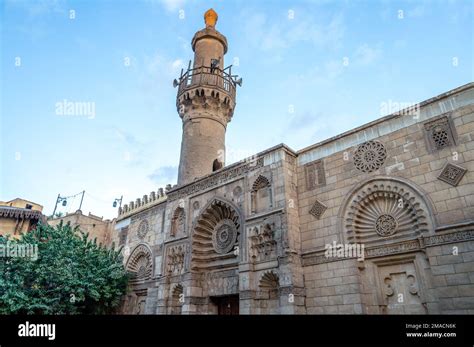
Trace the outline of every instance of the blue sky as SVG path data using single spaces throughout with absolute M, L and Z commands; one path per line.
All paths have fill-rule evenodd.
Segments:
M 434 1 L 282 1 L 227 0 L 223 1 L 156 0 L 80 1 L 23 1 L 3 0 L 0 12 L 1 38 L 0 201 L 20 197 L 44 204 L 47 215 L 52 212 L 57 194 L 70 195 L 86 190 L 82 211 L 113 218 L 117 211 L 111 207 L 113 199 L 122 195 L 126 203 L 176 180 L 181 140 L 181 121 L 175 109 L 176 90 L 171 82 L 193 56 L 190 42 L 195 32 L 203 27 L 203 13 L 212 6 L 219 14 L 217 29 L 227 37 L 229 45 L 225 65 L 234 64 L 233 71 L 243 77 L 243 87 L 238 89 L 236 110 L 227 131 L 227 165 L 282 142 L 297 150 L 383 116 L 383 105 L 389 103 L 415 103 L 473 81 L 473 2 L 468 0 Z M 96 112 L 86 115 L 60 113 L 57 106 L 64 101 L 90 103 Z M 78 208 L 79 199 L 75 198 L 58 211 L 71 212 Z

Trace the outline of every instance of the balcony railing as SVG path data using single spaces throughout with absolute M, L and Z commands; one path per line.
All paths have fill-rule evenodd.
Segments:
M 231 98 L 235 98 L 236 84 L 235 75 L 231 75 L 230 71 L 230 67 L 224 70 L 217 68 L 203 66 L 196 68 L 189 68 L 183 75 L 183 69 L 181 72 L 181 76 L 177 82 L 178 90 L 178 100 L 182 94 L 190 89 L 201 86 L 209 86 L 220 90 L 228 94 Z

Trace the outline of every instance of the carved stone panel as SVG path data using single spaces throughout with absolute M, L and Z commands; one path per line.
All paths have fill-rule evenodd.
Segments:
M 358 146 L 353 158 L 355 167 L 359 170 L 365 173 L 370 173 L 379 169 L 384 163 L 387 156 L 386 150 L 384 145 L 380 142 L 376 141 L 368 141 Z
M 147 220 L 142 220 L 139 225 L 137 230 L 137 234 L 140 239 L 143 239 L 147 234 L 149 230 L 149 224 Z
M 212 272 L 205 275 L 205 279 L 206 287 L 209 296 L 216 296 L 234 294 L 238 294 L 239 290 L 239 278 L 234 271 L 223 271 L 219 272 Z
M 305 169 L 306 189 L 311 190 L 317 187 L 321 187 L 326 185 L 326 182 L 324 166 L 324 162 L 321 158 L 321 160 L 317 160 L 312 162 L 305 165 Z
M 263 261 L 270 260 L 275 258 L 277 254 L 277 242 L 275 238 L 275 223 L 260 225 L 254 227 L 250 229 L 249 244 L 250 248 L 249 253 L 251 261 Z
M 420 290 L 420 286 L 413 261 L 409 263 L 390 265 L 378 267 L 378 271 L 380 287 L 380 293 L 382 298 L 381 309 L 381 313 L 392 314 L 426 314 L 427 312 L 421 298 Z
M 187 248 L 186 244 L 179 244 L 171 246 L 167 249 L 167 262 L 166 269 L 167 275 L 179 275 L 185 272 L 185 264 L 186 248 Z
M 145 244 L 141 244 L 134 249 L 128 260 L 126 265 L 126 269 L 133 275 L 131 282 L 147 280 L 151 278 L 152 274 L 153 266 L 153 261 L 151 252 L 149 248 Z
M 460 166 L 451 163 L 447 163 L 443 169 L 438 177 L 438 179 L 439 179 L 453 186 L 457 186 L 463 177 L 467 170 L 464 168 Z
M 372 180 L 355 191 L 347 198 L 347 205 L 341 225 L 347 236 L 347 242 L 362 243 L 368 247 L 418 237 L 423 233 L 429 233 L 432 229 L 430 210 L 423 196 L 407 184 L 394 179 L 382 178 Z
M 451 121 L 449 117 L 445 116 L 424 123 L 424 131 L 425 139 L 427 146 L 428 150 L 432 152 L 453 146 L 456 144 L 456 133 L 455 128 Z
M 316 200 L 309 211 L 309 213 L 315 217 L 315 218 L 320 219 L 322 215 L 323 215 L 327 208 L 327 206 L 320 202 L 321 201 Z

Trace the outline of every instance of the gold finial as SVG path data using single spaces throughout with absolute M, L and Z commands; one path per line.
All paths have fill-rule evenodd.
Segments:
M 218 19 L 218 16 L 216 12 L 211 8 L 212 9 L 207 10 L 204 15 L 204 19 L 205 21 L 206 27 L 210 27 L 214 28 Z

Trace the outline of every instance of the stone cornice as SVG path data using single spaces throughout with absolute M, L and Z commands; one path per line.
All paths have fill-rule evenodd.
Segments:
M 386 245 L 375 247 L 365 249 L 365 258 L 372 258 L 389 255 L 407 253 L 424 249 L 425 248 L 440 245 L 474 240 L 474 228 L 470 228 L 466 230 L 460 230 L 453 232 L 427 236 L 422 236 L 418 238 L 393 244 Z M 340 257 L 336 257 L 326 258 L 324 249 L 320 249 L 302 253 L 302 260 L 303 266 L 315 265 L 320 264 L 327 263 L 349 259 L 354 259 L 356 258 Z

